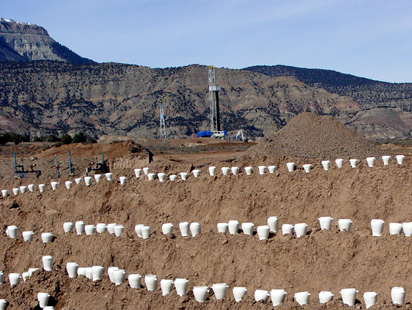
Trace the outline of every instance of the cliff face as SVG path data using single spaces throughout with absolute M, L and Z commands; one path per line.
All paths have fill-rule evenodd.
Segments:
M 51 38 L 46 30 L 42 27 L 32 24 L 22 23 L 7 19 L 2 18 L 0 21 L 0 61 L 21 61 L 44 60 L 52 60 L 73 63 L 91 63 L 92 61 L 81 57 L 74 53 Z
M 137 66 L 113 64 L 73 65 L 58 62 L 39 61 L 27 63 L 0 63 L 0 129 L 18 132 L 29 132 L 33 135 L 60 134 L 65 132 L 74 133 L 80 131 L 96 136 L 107 134 L 152 137 L 157 137 L 159 132 L 159 114 L 158 101 L 162 100 L 165 108 L 167 132 L 169 137 L 184 137 L 209 128 L 208 71 L 206 66 L 193 65 L 179 68 L 153 69 Z M 350 114 L 359 110 L 359 105 L 350 98 L 328 93 L 322 89 L 315 89 L 291 77 L 274 78 L 261 74 L 243 70 L 216 69 L 216 83 L 222 87 L 220 94 L 221 112 L 223 130 L 231 131 L 244 130 L 249 137 L 266 135 L 284 126 L 294 115 L 308 111 L 320 114 L 330 114 L 343 121 L 349 118 Z

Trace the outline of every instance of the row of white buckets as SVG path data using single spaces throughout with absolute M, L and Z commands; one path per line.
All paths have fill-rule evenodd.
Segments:
M 154 173 L 149 173 L 149 169 L 150 168 L 146 167 L 141 169 L 141 168 L 134 169 L 134 171 L 136 178 L 141 178 L 142 172 L 147 176 L 150 181 L 154 179 L 156 174 Z M 222 167 L 221 171 L 223 175 L 227 175 L 231 172 L 233 175 L 237 175 L 240 171 L 240 167 Z M 265 173 L 266 168 L 272 175 L 274 173 L 277 167 L 274 165 L 267 166 L 258 166 L 258 170 L 260 175 L 266 174 Z M 375 163 L 376 157 L 367 157 L 366 160 L 369 167 L 373 167 Z M 288 171 L 293 172 L 296 168 L 296 163 L 288 163 L 286 164 Z M 325 170 L 329 170 L 331 162 L 327 160 L 320 162 Z M 216 175 L 216 166 L 211 166 L 208 168 L 210 177 Z M 357 159 L 350 159 L 349 161 L 352 168 L 356 168 L 357 164 L 360 161 Z M 396 155 L 397 164 L 401 165 L 405 157 L 404 155 Z M 382 156 L 382 160 L 384 165 L 388 165 L 391 158 L 391 156 Z M 344 160 L 342 159 L 336 159 L 335 161 L 337 168 L 342 168 Z M 247 175 L 251 175 L 253 171 L 253 167 L 249 166 L 244 168 L 244 170 Z M 160 182 L 162 182 L 165 180 L 166 174 L 164 173 L 158 173 L 157 176 Z M 310 164 L 306 164 L 302 166 L 307 174 L 313 166 Z M 198 177 L 201 171 L 197 169 L 192 171 L 194 177 Z M 182 172 L 180 174 L 182 179 L 185 180 L 187 179 L 188 173 Z M 174 181 L 177 177 L 177 175 L 171 175 L 170 180 Z
M 72 232 L 75 226 L 77 236 L 84 234 L 91 236 L 96 233 L 102 233 L 107 232 L 118 237 L 124 232 L 124 226 L 116 223 L 99 223 L 96 225 L 86 225 L 84 221 L 76 221 L 74 225 L 72 222 L 63 222 L 63 228 L 65 233 Z M 254 224 L 250 222 L 245 222 L 240 225 L 239 221 L 235 220 L 231 220 L 227 223 L 217 223 L 217 229 L 219 233 L 224 233 L 237 234 L 241 226 L 244 235 L 253 235 L 254 231 Z M 260 240 L 268 239 L 270 233 L 278 233 L 279 220 L 277 216 L 268 217 L 267 225 L 257 226 L 257 233 Z M 298 238 L 307 234 L 307 223 L 298 223 L 296 224 L 282 224 L 281 229 L 283 235 L 295 233 Z M 183 237 L 187 237 L 191 234 L 194 237 L 201 233 L 201 224 L 197 222 L 181 222 L 179 225 L 180 232 Z M 403 231 L 406 237 L 412 236 L 412 222 L 406 222 L 402 223 L 389 223 L 389 235 L 399 235 Z M 372 236 L 382 236 L 384 225 L 384 220 L 380 219 L 372 219 L 371 224 Z M 143 224 L 136 224 L 135 231 L 138 237 L 145 239 L 149 238 L 151 233 L 151 227 Z M 331 230 L 333 217 L 320 217 L 319 220 L 321 230 Z M 352 225 L 352 220 L 348 219 L 338 219 L 339 230 L 350 232 Z M 10 238 L 16 238 L 18 228 L 14 225 L 8 225 L 6 231 L 6 235 Z M 164 223 L 162 226 L 162 233 L 166 235 L 172 233 L 174 225 L 171 223 Z M 33 241 L 34 231 L 22 231 L 23 241 Z M 53 238 L 53 234 L 49 232 L 43 232 L 41 238 L 43 243 L 51 242 Z
M 89 279 L 96 281 L 101 280 L 104 268 L 100 266 L 96 266 L 84 268 L 80 268 L 78 264 L 73 262 L 67 262 L 66 267 L 67 273 L 71 279 L 82 275 Z M 164 279 L 160 280 L 160 286 L 163 296 L 168 295 L 174 287 L 178 296 L 182 296 L 187 294 L 189 280 L 182 278 L 176 279 Z M 277 306 L 284 302 L 287 292 L 282 289 L 275 289 L 268 291 L 259 289 L 255 291 L 254 297 L 256 301 L 260 301 L 267 302 L 270 296 L 273 306 Z M 110 281 L 116 285 L 121 285 L 126 279 L 126 271 L 117 267 L 110 267 L 107 269 Z M 347 288 L 340 291 L 343 303 L 349 306 L 355 306 L 357 290 L 354 288 Z M 193 286 L 193 292 L 195 299 L 199 302 L 205 302 L 209 295 L 209 286 Z M 391 291 L 392 302 L 397 305 L 404 305 L 405 301 L 405 290 L 400 287 L 394 287 Z M 225 283 L 215 283 L 210 288 L 212 289 L 216 299 L 222 299 L 226 297 L 227 289 L 230 287 Z M 148 291 L 156 291 L 158 284 L 158 279 L 156 275 L 149 274 L 144 277 L 145 284 Z M 141 283 L 142 277 L 140 274 L 128 274 L 128 281 L 131 288 L 138 289 L 142 287 Z M 367 309 L 377 303 L 377 292 L 365 292 L 363 297 Z M 247 291 L 247 287 L 234 287 L 232 291 L 235 302 L 241 302 Z M 309 303 L 310 292 L 299 292 L 294 294 L 294 299 L 301 305 L 305 305 Z M 321 291 L 318 297 L 321 304 L 328 302 L 333 300 L 334 294 L 329 291 Z
M 134 169 L 135 177 L 140 178 L 142 170 L 151 182 L 156 177 L 156 173 L 149 173 L 149 167 Z M 35 184 L 28 184 L 30 185 L 17 187 L 12 189 L 13 195 L 16 196 L 20 193 L 24 194 L 27 190 L 34 193 Z M 240 167 L 222 167 L 221 170 L 223 175 L 228 175 L 230 171 L 233 175 L 237 175 L 240 171 Z M 268 169 L 269 173 L 273 174 L 275 172 L 276 166 L 272 165 L 273 166 L 258 166 L 259 175 L 265 174 L 265 170 Z M 93 178 L 90 176 L 86 176 L 83 178 L 76 178 L 74 182 L 79 185 L 83 179 L 86 186 L 90 186 Z M 373 167 L 376 159 L 375 157 L 368 157 L 366 160 L 369 167 Z M 296 169 L 296 164 L 291 162 L 286 164 L 288 171 L 291 172 Z M 164 182 L 166 179 L 166 173 L 157 173 L 157 176 L 160 182 Z M 330 161 L 322 161 L 321 163 L 325 171 L 330 169 Z M 349 159 L 352 168 L 356 168 L 359 159 Z M 309 173 L 312 167 L 312 164 L 306 164 L 302 166 L 305 172 Z M 396 159 L 399 165 L 403 164 L 404 155 L 397 155 Z M 189 173 L 185 172 L 178 173 L 182 180 L 187 180 Z M 244 167 L 246 175 L 251 175 L 253 171 L 253 167 Z M 338 168 L 342 168 L 343 164 L 343 159 L 336 159 L 335 162 Z M 391 156 L 382 156 L 384 165 L 388 165 Z M 213 177 L 216 173 L 216 167 L 212 166 L 209 169 L 209 174 Z M 119 181 L 121 185 L 124 185 L 127 179 L 127 176 L 120 176 Z M 45 192 L 46 184 L 39 184 L 38 186 L 40 193 Z M 196 169 L 191 172 L 196 179 L 200 174 L 201 170 Z M 59 183 L 54 181 L 50 183 L 52 190 L 56 190 Z M 106 173 L 104 175 L 108 181 L 112 181 L 113 173 Z M 65 186 L 68 190 L 72 187 L 73 181 L 65 181 Z M 102 175 L 100 174 L 95 174 L 94 179 L 96 183 L 100 182 Z M 174 174 L 168 176 L 172 182 L 177 179 L 178 175 Z M 9 194 L 9 190 L 2 190 L 2 196 L 6 198 Z

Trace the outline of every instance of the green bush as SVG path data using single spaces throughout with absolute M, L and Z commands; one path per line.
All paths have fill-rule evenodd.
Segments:
M 73 142 L 76 143 L 82 143 L 86 142 L 86 138 L 84 134 L 82 133 L 84 132 L 80 132 L 80 133 L 75 134 L 73 138 Z
M 64 134 L 61 136 L 61 140 L 62 144 L 71 144 L 73 142 L 73 138 L 68 134 Z

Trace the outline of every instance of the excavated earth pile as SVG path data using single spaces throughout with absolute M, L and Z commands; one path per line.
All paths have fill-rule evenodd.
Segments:
M 353 157 L 351 158 L 364 158 L 370 156 L 378 156 L 382 154 L 369 142 L 360 136 L 355 132 L 349 129 L 337 120 L 330 116 L 322 116 L 312 113 L 302 113 L 293 118 L 285 127 L 271 135 L 262 139 L 260 143 L 247 151 L 250 155 L 290 157 L 317 158 L 324 159 Z
M 259 143 L 254 150 L 225 161 L 211 160 L 209 164 L 201 166 L 172 162 L 155 156 L 155 161 L 148 165 L 140 157 L 109 159 L 113 180 L 108 182 L 104 176 L 97 184 L 93 177 L 90 186 L 85 186 L 84 179 L 67 190 L 64 182 L 70 179 L 64 175 L 59 179 L 2 179 L 0 189 L 7 189 L 11 195 L 0 199 L 0 243 L 0 268 L 4 273 L 4 284 L 0 285 L 0 297 L 8 301 L 8 309 L 38 309 L 37 292 L 50 293 L 50 305 L 57 309 L 272 309 L 271 301 L 264 303 L 254 301 L 254 290 L 286 289 L 286 300 L 275 309 L 365 309 L 363 292 L 375 291 L 378 295 L 377 304 L 369 309 L 398 309 L 391 301 L 391 287 L 403 287 L 406 292 L 405 309 L 412 309 L 412 266 L 410 261 L 412 245 L 412 238 L 401 235 L 389 235 L 388 224 L 412 221 L 411 197 L 412 164 L 408 155 L 400 166 L 393 157 L 385 167 L 378 156 L 373 168 L 368 167 L 363 157 L 376 155 L 380 152 L 368 145 L 351 153 L 324 153 L 320 158 L 332 160 L 329 171 L 323 170 L 319 158 L 298 157 L 299 152 L 283 157 L 259 150 Z M 124 232 L 118 237 L 106 232 L 89 236 L 63 232 L 63 222 L 83 221 L 87 224 L 115 223 L 124 225 Z M 169 295 L 163 296 L 159 284 L 154 292 L 147 291 L 143 278 L 148 274 L 155 274 L 159 280 L 185 278 L 189 280 L 187 295 L 179 297 L 174 289 Z M 197 168 L 202 171 L 196 179 L 191 173 L 185 182 L 179 177 L 174 181 L 149 181 L 147 176 L 136 178 L 133 169 L 147 166 L 154 173 L 176 174 Z M 70 279 L 65 269 L 67 262 L 77 262 L 80 267 L 104 266 L 103 280 L 94 282 L 82 276 Z M 211 289 L 207 301 L 201 304 L 195 300 L 192 290 L 194 286 L 211 286 L 215 283 L 227 283 L 229 287 L 226 298 L 217 301 Z M 254 223 L 254 235 L 248 237 L 240 229 L 236 235 L 218 233 L 216 224 L 230 220 Z M 279 217 L 279 232 L 270 234 L 268 240 L 259 240 L 256 230 L 257 225 L 266 225 L 269 216 Z M 281 226 L 285 224 L 307 223 L 308 233 L 298 239 L 295 235 L 282 235 Z M 182 237 L 179 230 L 179 222 L 200 222 L 202 232 L 196 236 Z M 112 265 L 126 270 L 126 281 L 118 286 L 110 282 L 107 270 Z M 339 291 L 345 288 L 354 288 L 358 290 L 355 307 L 344 305 Z M 25 273 L 30 268 L 39 268 L 27 280 L 11 287 L 8 280 L 9 273 Z M 381 237 L 372 236 L 370 224 L 372 219 L 383 219 L 386 223 Z M 137 223 L 151 226 L 151 236 L 147 239 L 138 238 L 134 229 Z M 128 285 L 127 274 L 137 273 L 143 276 L 141 289 L 133 289 Z M 303 290 L 311 293 L 308 306 L 300 306 L 293 298 L 294 294 Z M 243 301 L 235 302 L 231 289 L 236 286 L 248 287 Z M 331 231 L 320 230 L 318 217 L 331 216 L 333 220 Z M 335 295 L 333 301 L 320 305 L 318 299 L 319 291 L 330 291 Z M 35 191 L 13 196 L 12 189 L 32 183 Z M 351 219 L 353 223 L 350 232 L 338 230 L 338 219 Z M 53 271 L 42 270 L 43 255 L 53 255 Z M 258 174 L 258 165 L 277 165 L 275 173 Z M 221 167 L 241 167 L 238 175 L 222 175 Z M 7 238 L 5 231 L 10 224 L 18 227 L 17 238 Z M 162 235 L 162 223 L 174 223 L 173 234 Z M 33 242 L 23 242 L 22 231 L 34 230 Z M 44 232 L 51 232 L 54 237 L 52 241 L 43 245 L 40 235 Z M 298 167 L 294 172 L 288 172 L 285 164 L 293 159 Z M 357 155 L 360 162 L 356 168 L 351 168 L 348 158 Z M 337 156 L 344 158 L 343 168 L 338 169 L 334 163 Z M 305 174 L 301 164 L 312 164 L 312 170 Z M 209 176 L 208 166 L 216 166 L 216 176 Z M 253 166 L 253 174 L 245 175 L 245 166 Z M 39 183 L 47 184 L 45 191 L 40 193 L 38 187 Z M 50 181 L 58 181 L 57 190 L 52 190 Z M 127 177 L 124 186 L 119 183 L 119 176 Z M 350 152 L 350 146 L 343 145 Z

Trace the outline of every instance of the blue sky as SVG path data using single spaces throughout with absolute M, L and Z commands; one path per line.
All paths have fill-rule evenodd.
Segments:
M 213 65 L 217 67 L 240 68 L 255 65 L 272 65 L 281 64 L 299 67 L 329 69 L 378 80 L 393 82 L 412 82 L 412 1 L 407 0 L 219 0 L 41 0 L 0 0 L 0 17 L 13 19 L 17 21 L 34 23 L 47 29 L 51 37 L 80 55 L 101 62 L 115 62 L 142 65 L 152 67 L 173 67 L 194 64 Z

